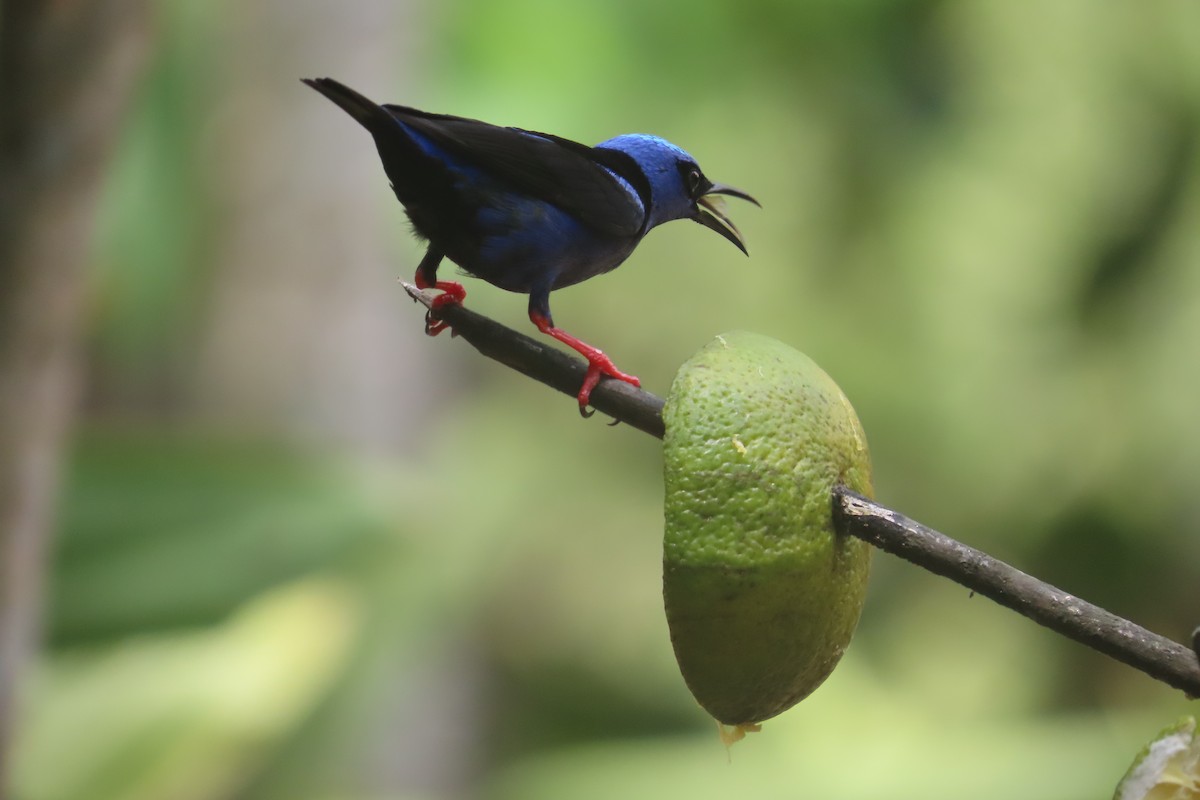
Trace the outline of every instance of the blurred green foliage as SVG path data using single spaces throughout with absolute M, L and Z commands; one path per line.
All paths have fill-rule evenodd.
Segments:
M 49 641 L 19 745 L 16 796 L 22 800 L 161 798 L 601 797 L 1072 798 L 1107 796 L 1143 740 L 1186 707 L 1177 694 L 940 580 L 881 555 L 858 638 L 827 686 L 726 755 L 676 673 L 660 605 L 660 454 L 648 436 L 579 421 L 571 404 L 480 358 L 421 379 L 445 397 L 415 450 L 381 459 L 187 424 L 188 363 L 218 271 L 210 241 L 219 220 L 206 124 L 224 80 L 226 36 L 251 12 L 235 6 L 161 0 L 159 55 L 115 166 L 100 221 L 91 392 L 104 402 L 75 446 L 53 579 Z M 752 190 L 765 207 L 732 209 L 753 253 L 749 262 L 710 234 L 680 223 L 655 232 L 620 271 L 555 295 L 555 317 L 663 394 L 677 365 L 718 331 L 747 327 L 803 349 L 839 381 L 861 416 L 873 449 L 879 498 L 916 518 L 1178 640 L 1200 621 L 1200 224 L 1200 6 L 1167 0 L 1138 4 L 785 0 L 678 3 L 457 0 L 431 8 L 421 20 L 428 77 L 406 103 L 597 141 L 622 131 L 652 130 L 688 148 L 711 176 Z M 520 327 L 523 300 L 468 281 L 472 307 Z M 382 272 L 378 283 L 417 329 L 420 318 Z M 302 92 L 297 76 L 266 71 L 274 92 Z M 396 272 L 408 273 L 420 250 L 404 240 Z M 421 344 L 443 357 L 462 348 L 445 337 Z M 385 98 L 388 74 L 360 87 Z M 347 127 L 345 149 L 371 146 Z

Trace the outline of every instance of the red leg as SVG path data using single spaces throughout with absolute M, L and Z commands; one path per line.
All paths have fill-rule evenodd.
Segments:
M 582 386 L 577 396 L 581 414 L 586 417 L 592 415 L 586 411 L 591 392 L 599 382 L 602 375 L 626 382 L 636 387 L 640 387 L 640 382 L 637 377 L 623 373 L 617 369 L 609 357 L 600 350 L 581 341 L 553 325 L 549 318 L 535 311 L 531 311 L 529 317 L 539 331 L 552 337 L 574 349 L 584 356 L 588 362 L 588 369 Z
M 414 281 L 418 289 L 435 289 L 444 292 L 432 299 L 432 305 L 426 316 L 426 334 L 430 336 L 436 336 L 448 327 L 447 323 L 437 319 L 436 312 L 444 306 L 454 304 L 461 304 L 466 295 L 465 288 L 457 282 L 447 281 L 427 280 L 422 269 L 418 268 Z

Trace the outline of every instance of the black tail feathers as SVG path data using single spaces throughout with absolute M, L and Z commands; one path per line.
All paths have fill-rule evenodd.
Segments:
M 303 78 L 302 82 L 321 93 L 344 110 L 370 131 L 374 132 L 380 124 L 388 124 L 392 122 L 391 115 L 383 108 L 354 90 L 331 78 L 319 78 L 315 79 Z

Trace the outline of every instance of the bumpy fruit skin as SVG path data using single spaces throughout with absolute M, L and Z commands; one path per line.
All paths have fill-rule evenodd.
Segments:
M 805 355 L 776 340 L 744 331 L 720 335 L 680 367 L 666 402 L 664 452 L 665 493 L 664 598 L 673 647 L 685 681 L 700 705 L 721 723 L 743 727 L 775 716 L 807 696 L 829 675 L 849 643 L 864 603 L 871 549 L 863 541 L 838 535 L 832 523 L 831 490 L 840 483 L 866 496 L 872 495 L 870 462 L 865 435 L 850 404 L 832 379 Z

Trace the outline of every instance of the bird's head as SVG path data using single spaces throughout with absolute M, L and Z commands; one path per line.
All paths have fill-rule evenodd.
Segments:
M 644 134 L 625 134 L 601 143 L 598 148 L 618 151 L 632 158 L 644 177 L 650 199 L 647 229 L 675 219 L 691 219 L 715 231 L 746 253 L 746 247 L 739 231 L 725 213 L 720 195 L 734 196 L 761 205 L 750 194 L 731 186 L 710 181 L 703 173 L 694 158 L 685 151 L 660 137 Z

